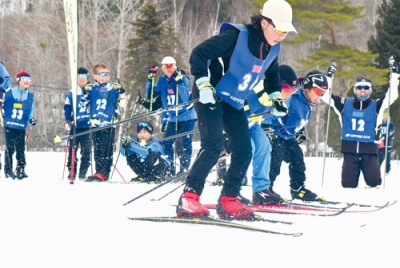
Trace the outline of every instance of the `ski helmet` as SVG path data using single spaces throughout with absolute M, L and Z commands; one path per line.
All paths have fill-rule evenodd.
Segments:
M 173 57 L 169 56 L 165 56 L 167 57 L 164 57 L 162 61 L 163 69 L 166 69 L 163 67 L 169 68 L 174 67 L 175 71 L 177 69 L 176 65 L 176 61 Z

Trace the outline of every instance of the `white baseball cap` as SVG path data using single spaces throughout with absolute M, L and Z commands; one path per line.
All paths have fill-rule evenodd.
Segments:
M 292 9 L 289 3 L 284 0 L 269 0 L 264 3 L 263 8 L 261 12 L 261 15 L 267 18 L 271 19 L 276 28 L 284 32 L 288 32 L 292 31 L 298 33 L 292 24 Z

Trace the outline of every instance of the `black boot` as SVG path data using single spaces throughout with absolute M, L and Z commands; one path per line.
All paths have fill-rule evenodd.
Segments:
M 28 176 L 25 172 L 23 168 L 17 167 L 16 172 L 16 177 L 21 180 L 25 178 L 28 178 Z

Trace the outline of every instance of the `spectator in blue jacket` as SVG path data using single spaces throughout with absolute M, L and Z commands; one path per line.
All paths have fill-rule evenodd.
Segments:
M 163 138 L 186 132 L 193 131 L 197 118 L 193 105 L 182 106 L 173 108 L 175 106 L 188 101 L 192 99 L 190 87 L 189 77 L 177 69 L 176 61 L 172 56 L 163 57 L 162 64 L 163 74 L 154 85 L 154 80 L 157 70 L 156 66 L 151 66 L 146 86 L 146 97 L 152 105 L 157 97 L 161 103 L 161 108 L 166 109 L 170 107 L 172 109 L 162 112 L 162 130 L 164 134 Z M 183 154 L 180 159 L 180 169 L 179 173 L 188 172 L 191 161 L 192 153 L 192 141 L 193 133 L 182 137 Z M 174 154 L 173 145 L 176 139 L 166 139 L 162 142 L 169 160 L 172 163 L 174 162 Z M 175 167 L 171 165 L 171 174 L 175 174 Z
M 12 84 L 11 78 L 8 72 L 3 63 L 3 62 L 0 61 L 0 98 L 2 99 L 4 92 L 10 88 L 11 88 Z M 1 105 L 0 107 L 1 109 Z
M 75 105 L 78 106 L 74 110 L 73 103 L 73 94 L 71 89 L 65 96 L 64 110 L 65 122 L 66 120 L 65 127 L 68 132 L 69 130 L 69 135 L 77 134 L 83 132 L 89 131 L 89 112 L 87 103 L 81 101 L 84 87 L 88 84 L 89 71 L 81 66 L 78 70 L 76 100 Z M 71 179 L 72 150 L 75 147 L 73 180 L 75 179 L 78 170 L 77 165 L 78 160 L 76 155 L 79 146 L 80 148 L 81 161 L 79 171 L 79 179 L 82 180 L 86 179 L 86 175 L 91 162 L 91 143 L 90 134 L 85 134 L 74 138 L 73 147 L 71 143 L 69 147 L 67 166 L 69 172 L 68 179 Z M 76 129 L 74 125 L 74 111 L 76 114 Z M 72 143 L 72 139 L 68 142 Z

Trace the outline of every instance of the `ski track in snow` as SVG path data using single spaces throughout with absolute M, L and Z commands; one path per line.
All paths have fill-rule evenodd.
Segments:
M 155 186 L 154 184 L 86 183 L 78 181 L 71 186 L 66 179 L 62 180 L 65 153 L 41 152 L 27 152 L 27 173 L 30 178 L 20 181 L 5 179 L 2 171 L 0 181 L 0 267 L 212 267 L 222 266 L 227 267 L 328 267 L 398 267 L 397 245 L 400 240 L 399 202 L 392 206 L 373 213 L 344 213 L 338 216 L 326 217 L 302 215 L 262 214 L 265 218 L 293 221 L 292 225 L 265 222 L 245 223 L 277 231 L 303 233 L 302 237 L 289 237 L 214 226 L 129 221 L 126 217 L 141 216 L 164 216 L 175 215 L 175 205 L 181 192 L 182 187 L 159 201 L 149 201 L 161 197 L 179 184 L 169 184 L 125 206 L 123 204 Z M 400 161 L 392 161 L 392 173 L 385 178 L 385 186 L 378 189 L 367 189 L 361 175 L 359 189 L 344 189 L 340 186 L 341 160 L 327 157 L 325 165 L 325 177 L 322 185 L 323 158 L 306 158 L 307 176 L 306 187 L 330 200 L 382 205 L 388 201 L 399 200 L 399 181 Z M 290 197 L 288 167 L 283 163 L 281 173 L 275 184 L 274 190 L 286 198 Z M 207 182 L 200 201 L 204 203 L 216 203 L 221 187 L 211 186 Z M 127 182 L 135 175 L 127 166 L 124 157 L 120 156 L 117 168 Z M 241 191 L 244 196 L 251 198 L 251 186 L 244 186 Z M 113 181 L 124 181 L 116 171 L 113 175 Z M 207 180 L 211 182 L 216 179 L 216 173 L 211 173 Z

